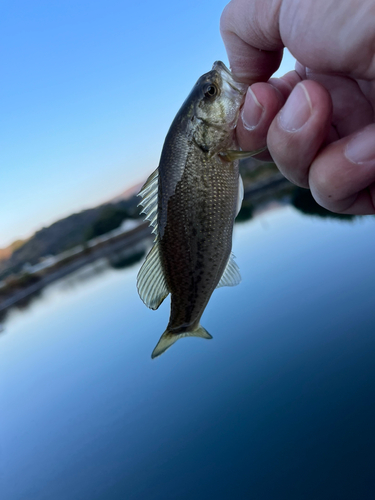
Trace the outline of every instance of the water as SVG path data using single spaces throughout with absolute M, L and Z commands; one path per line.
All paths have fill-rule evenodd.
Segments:
M 68 500 L 303 499 L 375 499 L 375 404 L 375 283 L 375 218 L 365 217 L 350 222 L 306 216 L 289 206 L 276 206 L 235 227 L 234 248 L 244 281 L 237 288 L 222 288 L 214 292 L 201 323 L 215 337 L 211 341 L 193 338 L 179 340 L 167 353 L 152 362 L 149 356 L 169 320 L 169 300 L 155 312 L 147 309 L 136 294 L 135 282 L 139 264 L 115 270 L 102 261 L 45 289 L 26 309 L 10 311 L 0 338 L 1 460 L 1 498 L 8 500 Z

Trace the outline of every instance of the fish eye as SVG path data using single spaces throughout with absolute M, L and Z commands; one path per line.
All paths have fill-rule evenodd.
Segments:
M 217 92 L 217 87 L 213 84 L 208 84 L 204 89 L 204 93 L 205 97 L 210 98 L 216 96 Z

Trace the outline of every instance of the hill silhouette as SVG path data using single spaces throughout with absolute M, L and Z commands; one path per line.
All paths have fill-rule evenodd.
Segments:
M 44 257 L 51 255 L 56 255 L 75 246 L 85 243 L 89 239 L 118 227 L 126 218 L 139 218 L 139 210 L 137 206 L 139 200 L 135 193 L 127 199 L 122 199 L 117 202 L 105 204 L 73 214 L 52 224 L 38 231 L 26 241 L 17 241 L 0 252 L 0 281 L 11 274 L 20 272 L 25 263 L 36 264 Z

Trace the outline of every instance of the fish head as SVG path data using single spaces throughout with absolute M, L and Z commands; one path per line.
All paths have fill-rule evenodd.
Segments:
M 193 123 L 192 127 L 194 140 L 199 147 L 204 150 L 215 153 L 236 147 L 234 131 L 236 126 L 240 110 L 245 98 L 246 91 L 248 86 L 244 84 L 235 81 L 231 73 L 221 61 L 215 62 L 211 71 L 201 76 L 193 89 L 190 102 L 195 104 L 192 108 L 194 116 L 190 119 Z

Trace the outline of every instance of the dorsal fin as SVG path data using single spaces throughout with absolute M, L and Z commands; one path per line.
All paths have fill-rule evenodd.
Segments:
M 138 195 L 142 198 L 138 205 L 143 207 L 142 213 L 146 214 L 145 220 L 150 221 L 150 225 L 154 228 L 152 232 L 157 234 L 157 223 L 158 201 L 158 169 L 156 169 L 149 177 L 146 182 L 141 189 Z
M 234 260 L 235 257 L 232 252 L 229 258 L 228 262 L 221 278 L 216 288 L 219 288 L 225 286 L 234 286 L 238 285 L 241 281 L 241 277 L 239 269 L 237 265 Z
M 156 310 L 167 296 L 169 293 L 166 283 L 160 259 L 159 246 L 158 238 L 156 237 L 154 244 L 147 256 L 137 276 L 137 288 L 140 296 L 145 305 L 152 309 Z

